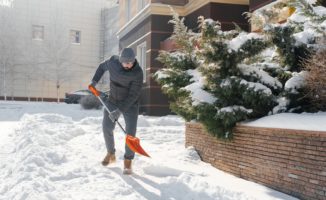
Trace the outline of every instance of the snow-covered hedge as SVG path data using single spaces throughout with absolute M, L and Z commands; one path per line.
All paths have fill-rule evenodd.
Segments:
M 285 24 L 276 24 L 266 23 L 262 33 L 248 33 L 236 26 L 235 30 L 222 32 L 220 22 L 209 19 L 199 18 L 201 33 L 190 32 L 175 12 L 173 21 L 174 27 L 174 32 L 172 36 L 179 49 L 175 52 L 161 51 L 159 59 L 166 67 L 157 72 L 154 76 L 161 85 L 163 90 L 171 99 L 171 109 L 189 121 L 196 120 L 204 124 L 210 133 L 218 137 L 230 138 L 233 128 L 237 122 L 280 112 L 295 112 L 309 111 L 314 106 L 304 95 L 305 71 L 303 71 L 302 60 L 320 47 L 316 44 L 317 39 L 325 34 L 326 26 L 319 26 L 326 23 L 326 8 L 313 6 L 311 1 L 302 0 L 298 1 L 288 0 L 274 4 L 275 9 L 281 6 L 295 8 L 295 12 Z

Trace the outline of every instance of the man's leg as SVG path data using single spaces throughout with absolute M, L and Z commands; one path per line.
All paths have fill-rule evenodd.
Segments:
M 103 167 L 104 166 L 108 166 L 107 165 L 115 162 L 116 161 L 115 152 L 115 147 L 113 131 L 115 126 L 115 122 L 114 124 L 109 118 L 108 114 L 106 110 L 104 110 L 104 114 L 102 126 L 105 143 L 106 145 L 107 153 L 105 157 L 102 162 Z
M 125 121 L 126 126 L 126 130 L 127 134 L 134 136 L 136 135 L 137 123 L 139 111 L 138 105 L 133 105 L 125 112 L 123 114 Z M 134 157 L 135 153 L 132 151 L 130 149 L 126 144 L 125 146 L 125 153 L 124 158 L 128 160 L 132 160 Z
M 115 123 L 113 123 L 109 117 L 108 113 L 105 109 L 103 118 L 102 127 L 104 138 L 106 146 L 107 152 L 113 154 L 115 153 L 115 145 L 113 131 L 115 127 Z
M 104 108 L 104 114 L 103 119 L 102 126 L 104 137 L 105 142 L 108 154 L 115 154 L 115 144 L 113 132 L 116 123 L 112 121 L 109 117 L 109 113 Z M 107 107 L 111 112 L 116 109 L 117 109 L 117 106 L 111 102 L 107 101 L 105 103 Z

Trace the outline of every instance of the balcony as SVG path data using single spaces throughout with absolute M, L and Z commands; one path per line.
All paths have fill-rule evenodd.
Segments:
M 171 0 L 151 0 L 151 3 L 159 3 L 173 5 L 178 6 L 182 6 L 186 5 L 189 1 L 190 0 L 177 0 L 179 1 Z

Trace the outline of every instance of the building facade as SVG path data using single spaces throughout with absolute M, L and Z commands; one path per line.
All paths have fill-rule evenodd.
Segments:
M 105 42 L 103 33 L 107 34 L 110 31 L 105 31 L 105 27 L 102 20 L 107 18 L 108 13 L 102 13 L 112 5 L 117 5 L 115 0 L 77 0 L 16 0 L 14 1 L 0 1 L 0 49 L 0 99 L 17 100 L 50 100 L 55 101 L 58 97 L 62 100 L 65 93 L 80 89 L 86 89 L 98 64 L 110 53 L 107 49 L 113 49 L 106 46 L 115 44 Z
M 234 28 L 233 21 L 246 30 L 250 29 L 248 23 L 242 13 L 249 11 L 249 0 L 180 0 L 176 1 L 170 0 L 119 0 L 119 24 L 120 28 L 118 33 L 119 43 L 119 48 L 129 47 L 133 48 L 137 55 L 138 60 L 144 71 L 144 85 L 142 94 L 140 112 L 149 115 L 164 115 L 170 113 L 168 100 L 166 96 L 162 94 L 160 87 L 152 77 L 154 73 L 163 67 L 162 63 L 156 60 L 160 50 L 165 49 L 168 45 L 168 39 L 171 35 L 173 31 L 173 26 L 167 22 L 172 19 L 170 5 L 180 16 L 185 17 L 185 23 L 190 29 L 197 30 L 197 19 L 200 15 L 206 18 L 210 18 L 221 21 L 223 30 L 229 30 Z
M 110 56 L 119 54 L 119 49 L 117 35 L 116 35 L 119 29 L 119 26 L 117 22 L 119 21 L 118 16 L 119 18 L 118 13 L 119 9 L 118 8 L 118 4 L 116 4 L 111 7 L 102 9 L 101 14 L 101 36 L 100 41 L 101 39 L 100 52 L 100 58 L 101 60 L 105 60 L 109 58 Z

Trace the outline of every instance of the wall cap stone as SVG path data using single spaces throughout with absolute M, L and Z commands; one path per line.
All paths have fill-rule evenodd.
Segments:
M 312 130 L 294 129 L 281 128 L 265 127 L 260 127 L 250 126 L 242 124 L 237 124 L 235 128 L 234 126 L 234 132 L 236 133 L 237 131 L 245 129 L 251 132 L 260 131 L 265 131 L 277 134 L 282 134 L 285 132 L 289 134 L 305 135 L 309 134 L 307 135 L 326 137 L 326 131 L 316 131 Z M 186 122 L 186 126 L 194 128 L 203 128 L 203 126 L 201 123 L 197 122 Z

